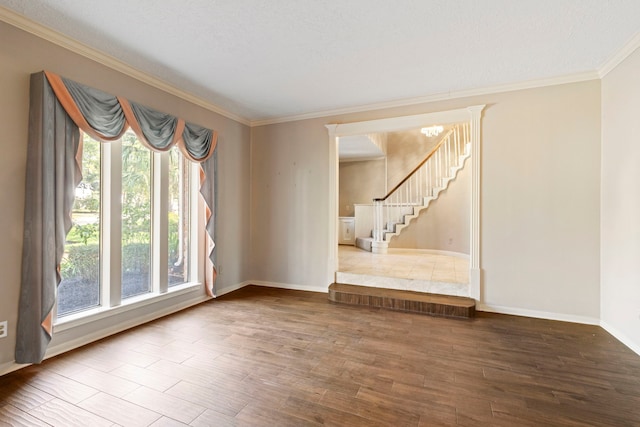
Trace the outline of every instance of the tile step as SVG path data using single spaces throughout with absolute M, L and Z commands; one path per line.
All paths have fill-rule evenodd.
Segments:
M 374 307 L 446 317 L 471 318 L 475 316 L 475 300 L 467 297 L 452 296 L 383 288 L 338 283 L 334 283 L 329 286 L 329 300 L 336 303 Z

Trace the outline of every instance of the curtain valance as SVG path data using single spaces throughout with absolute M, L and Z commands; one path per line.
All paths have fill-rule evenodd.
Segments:
M 217 132 L 191 123 L 187 123 L 183 120 L 130 101 L 122 97 L 117 97 L 46 71 L 45 75 L 62 106 L 79 128 L 96 139 L 104 141 L 118 140 L 130 126 L 143 144 L 153 151 L 166 151 L 176 144 L 187 158 L 195 162 L 202 162 L 208 159 L 214 151 L 217 140 Z
M 205 229 L 207 250 L 203 260 L 206 264 L 205 288 L 208 295 L 213 297 L 216 272 L 214 262 L 215 164 L 216 132 L 175 117 L 80 84 L 48 72 L 31 74 L 29 125 L 27 154 L 22 272 L 15 357 L 16 363 L 39 363 L 43 359 L 53 331 L 53 310 L 56 298 L 56 288 L 61 280 L 59 267 L 63 256 L 66 237 L 72 225 L 70 220 L 76 186 L 81 182 L 80 146 L 80 130 L 99 140 L 107 142 L 118 140 L 130 126 L 143 144 L 153 151 L 166 151 L 176 144 L 187 159 L 200 164 L 200 193 L 206 206 Z

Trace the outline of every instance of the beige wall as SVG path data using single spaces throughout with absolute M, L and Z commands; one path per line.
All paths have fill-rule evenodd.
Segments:
M 398 132 L 389 132 L 387 135 L 387 154 L 388 158 L 387 171 L 387 186 L 390 191 L 397 185 L 420 163 L 442 138 L 442 135 L 435 137 L 425 137 L 418 128 L 410 131 Z
M 417 129 L 399 132 L 390 132 L 386 134 L 386 159 L 349 162 L 340 162 L 339 167 L 339 216 L 354 216 L 354 204 L 372 204 L 374 198 L 383 197 L 387 192 L 401 182 L 424 158 L 435 145 L 440 141 L 441 137 L 426 137 Z M 446 127 L 445 132 L 450 128 Z
M 339 167 L 339 216 L 355 216 L 354 204 L 372 204 L 374 198 L 384 196 L 386 192 L 385 180 L 386 176 L 386 159 L 349 162 L 340 162 Z
M 0 21 L 0 122 L 2 130 L 0 144 L 3 154 L 0 158 L 0 233 L 3 237 L 3 243 L 0 247 L 0 269 L 2 273 L 0 307 L 0 320 L 9 320 L 9 337 L 0 339 L 0 366 L 13 360 L 19 291 L 23 225 L 24 181 L 25 174 L 29 86 L 29 74 L 46 69 L 114 94 L 123 96 L 165 112 L 174 114 L 193 122 L 219 130 L 218 159 L 218 206 L 217 237 L 218 263 L 223 267 L 218 282 L 219 289 L 233 286 L 249 278 L 249 180 L 250 132 L 248 127 L 175 97 L 15 28 Z
M 327 289 L 329 211 L 330 190 L 329 186 L 329 144 L 325 124 L 341 123 L 439 111 L 479 104 L 488 104 L 484 112 L 481 186 L 481 267 L 483 271 L 482 304 L 491 307 L 595 322 L 599 317 L 599 295 L 600 99 L 600 81 L 584 82 L 403 107 L 257 127 L 252 129 L 252 244 L 252 266 L 255 279 L 275 283 L 298 283 L 322 291 Z
M 603 324 L 618 337 L 640 354 L 640 163 L 640 56 L 640 49 L 636 51 L 604 78 L 602 84 L 602 197 L 601 210 L 602 214 L 601 287 L 601 313 Z
M 327 132 L 322 121 L 315 121 L 310 127 L 307 121 L 252 128 L 251 161 L 251 262 L 252 279 L 315 290 L 326 290 L 327 260 L 327 251 L 329 238 L 327 230 L 329 150 Z

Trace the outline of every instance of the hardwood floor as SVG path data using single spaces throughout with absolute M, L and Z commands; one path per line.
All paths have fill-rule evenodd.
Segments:
M 496 425 L 500 426 L 583 425 L 640 425 L 640 358 L 599 327 L 477 312 L 474 319 L 452 319 L 330 303 L 326 294 L 250 287 L 0 378 L 0 425 L 55 426 L 303 426 L 309 425 L 368 426 Z

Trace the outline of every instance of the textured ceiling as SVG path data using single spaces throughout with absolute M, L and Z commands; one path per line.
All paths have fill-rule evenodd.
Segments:
M 338 154 L 340 161 L 350 161 L 381 158 L 386 156 L 386 154 L 384 150 L 371 139 L 369 135 L 354 135 L 352 136 L 343 136 L 339 138 L 338 150 Z
M 630 0 L 250 0 L 0 0 L 1 5 L 122 61 L 133 67 L 244 118 L 254 121 L 361 106 L 595 71 L 640 31 L 640 0 Z

